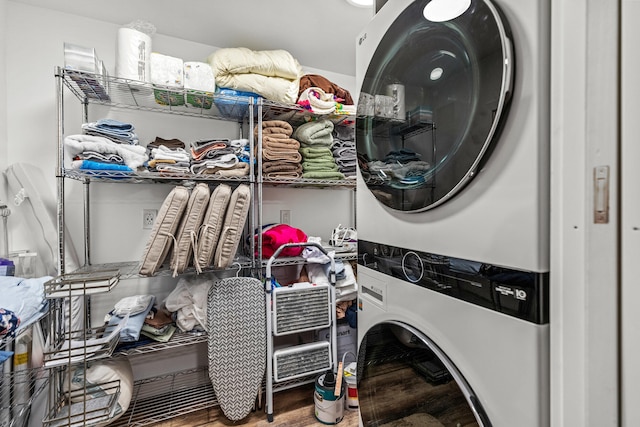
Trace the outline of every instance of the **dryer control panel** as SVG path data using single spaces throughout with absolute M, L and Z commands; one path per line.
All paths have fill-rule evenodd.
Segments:
M 524 271 L 484 263 L 366 241 L 358 240 L 358 263 L 379 272 L 433 291 L 537 324 L 545 324 L 549 322 L 548 285 L 548 273 Z

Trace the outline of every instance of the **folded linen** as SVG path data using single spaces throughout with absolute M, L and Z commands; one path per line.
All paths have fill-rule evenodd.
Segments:
M 264 120 L 262 123 L 262 128 L 263 134 L 268 133 L 280 133 L 289 136 L 293 133 L 293 128 L 290 123 L 282 120 Z M 254 129 L 254 135 L 258 135 L 258 125 Z
M 304 172 L 317 171 L 338 171 L 338 166 L 332 158 L 331 160 L 319 161 L 302 161 L 302 167 Z
M 135 295 L 133 296 L 125 297 L 121 299 L 115 304 L 113 309 L 112 314 L 122 317 L 129 313 L 132 316 L 140 313 L 144 311 L 149 305 L 153 297 L 150 295 Z
M 294 163 L 283 161 L 270 161 L 268 162 L 264 162 L 262 166 L 262 170 L 264 174 L 271 174 L 277 172 L 284 172 L 295 173 L 302 174 L 302 165 L 299 163 Z
M 122 316 L 115 313 L 115 308 L 109 313 L 110 317 L 108 321 L 108 325 L 105 331 L 107 335 L 116 328 L 123 322 L 122 328 L 119 333 L 121 342 L 131 342 L 139 340 L 141 330 L 147 315 L 153 306 L 155 300 L 155 296 L 149 294 L 147 298 L 143 300 L 147 302 L 147 306 L 138 311 L 135 315 L 131 315 L 125 312 Z
M 124 164 L 122 157 L 116 154 L 105 154 L 93 151 L 85 151 L 75 156 L 81 160 L 90 160 L 102 162 L 106 163 L 119 164 Z
M 313 146 L 309 147 L 301 147 L 299 150 L 305 160 L 310 159 L 329 159 L 329 158 L 333 159 L 333 154 L 330 148 L 322 146 L 318 147 Z
M 302 161 L 302 156 L 298 151 L 294 150 L 287 150 L 267 149 L 263 149 L 262 156 L 265 161 L 276 161 L 280 160 L 298 163 Z
M 302 173 L 302 177 L 306 179 L 312 179 L 333 180 L 341 180 L 345 178 L 343 173 L 336 171 L 309 171 Z
M 263 177 L 270 179 L 298 179 L 302 177 L 302 176 L 301 172 L 295 171 L 277 171 L 273 172 L 263 173 Z
M 353 105 L 354 103 L 349 91 L 332 82 L 322 75 L 314 74 L 306 74 L 300 77 L 300 93 L 301 93 L 310 87 L 318 87 L 327 93 L 333 94 L 339 99 L 343 100 L 343 104 Z
M 293 138 L 297 140 L 303 145 L 325 145 L 329 147 L 333 144 L 333 138 L 332 134 L 334 127 L 333 122 L 323 119 L 302 124 L 296 128 L 292 135 Z
M 172 139 L 164 139 L 160 137 L 156 137 L 155 140 L 147 144 L 147 148 L 156 148 L 160 146 L 164 146 L 173 149 L 180 148 L 184 149 L 185 145 L 183 141 L 174 138 Z
M 125 164 L 133 170 L 143 166 L 148 159 L 145 147 L 137 145 L 123 144 L 118 144 L 104 137 L 78 134 L 65 137 L 64 142 L 64 147 L 66 155 L 71 159 L 83 152 L 88 151 L 92 151 L 107 154 L 116 154 L 122 157 Z
M 234 165 L 229 167 L 208 165 L 204 168 L 200 168 L 198 174 L 203 175 L 217 175 L 225 177 L 236 177 L 247 176 L 249 173 L 249 164 L 243 162 L 239 162 Z
M 279 138 L 265 135 L 262 140 L 263 149 L 273 149 L 280 150 L 284 149 L 297 151 L 300 147 L 300 143 L 296 140 L 288 137 Z
M 190 160 L 189 154 L 182 148 L 175 148 L 173 149 L 162 145 L 158 147 L 151 150 L 151 154 L 153 158 L 158 160 L 163 159 L 179 161 L 184 161 L 189 162 Z
M 210 168 L 230 168 L 235 166 L 239 161 L 236 155 L 231 153 L 230 153 L 217 157 L 214 159 L 207 159 L 192 163 L 190 168 L 192 173 L 197 174 L 203 173 L 204 170 Z
M 336 103 L 333 94 L 328 94 L 318 87 L 309 87 L 300 93 L 297 104 L 317 114 L 330 114 L 336 111 Z
M 71 162 L 71 169 L 84 170 L 110 171 L 129 172 L 127 173 L 133 172 L 132 169 L 125 165 L 87 160 L 75 160 Z

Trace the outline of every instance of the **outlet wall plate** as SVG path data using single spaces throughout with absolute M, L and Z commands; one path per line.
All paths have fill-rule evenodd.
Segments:
M 152 229 L 156 219 L 157 215 L 157 210 L 155 209 L 143 209 L 143 218 L 142 216 L 143 224 L 143 229 Z

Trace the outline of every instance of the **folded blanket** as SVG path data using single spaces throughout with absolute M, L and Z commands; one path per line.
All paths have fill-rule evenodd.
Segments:
M 310 147 L 300 147 L 299 151 L 305 160 L 310 159 L 316 159 L 320 158 L 325 159 L 329 159 L 329 158 L 333 159 L 333 154 L 330 148 L 323 146 L 318 147 L 312 146 Z
M 333 171 L 310 171 L 302 173 L 302 177 L 306 179 L 312 179 L 333 180 L 341 180 L 345 178 L 341 172 Z
M 282 137 L 276 137 L 265 135 L 263 137 L 262 144 L 264 149 L 276 149 L 281 150 L 283 149 L 297 151 L 300 147 L 300 143 L 296 140 L 282 135 Z
M 270 100 L 292 104 L 298 99 L 300 77 L 303 75 L 301 66 L 290 53 L 284 50 L 256 51 L 241 47 L 220 49 L 211 54 L 207 59 L 213 70 L 217 86 L 236 90 L 254 92 Z
M 267 149 L 263 149 L 262 156 L 265 161 L 277 161 L 281 160 L 286 161 L 293 163 L 297 163 L 301 162 L 302 158 L 301 154 L 295 150 L 281 150 Z
M 268 134 L 273 133 L 284 134 L 289 136 L 293 133 L 293 129 L 290 123 L 280 120 L 266 120 L 262 122 L 262 128 L 263 134 Z M 254 135 L 258 135 L 258 129 L 257 124 L 254 130 Z
M 296 139 L 303 145 L 323 145 L 330 147 L 333 143 L 333 138 L 332 134 L 334 127 L 333 122 L 324 119 L 305 123 L 297 127 L 292 135 L 292 138 Z
M 336 163 L 332 160 L 328 161 L 306 161 L 302 162 L 302 167 L 304 172 L 317 171 L 338 171 L 338 167 Z
M 199 174 L 208 175 L 218 175 L 228 177 L 236 177 L 247 176 L 249 173 L 249 166 L 247 163 L 239 162 L 234 165 L 229 167 L 222 167 L 218 166 L 208 167 L 200 170 Z
M 75 156 L 79 159 L 84 160 L 90 160 L 108 163 L 117 164 L 124 164 L 122 157 L 116 154 L 105 154 L 92 151 L 85 151 Z
M 200 161 L 192 163 L 191 168 L 191 172 L 195 174 L 203 173 L 205 169 L 212 168 L 230 168 L 235 166 L 239 162 L 238 157 L 234 154 L 228 153 L 214 159 L 207 159 Z
M 284 172 L 295 173 L 302 174 L 302 165 L 299 163 L 294 163 L 283 161 L 271 161 L 269 162 L 264 162 L 262 166 L 262 170 L 264 174 L 271 174 L 277 172 Z
M 156 148 L 160 146 L 164 146 L 171 149 L 180 148 L 185 149 L 185 144 L 181 140 L 173 138 L 174 139 L 164 139 L 160 137 L 156 137 L 154 141 L 150 142 L 147 146 L 149 148 Z
M 209 140 L 205 141 L 196 141 L 192 143 L 190 149 L 191 155 L 194 160 L 199 160 L 206 156 L 208 152 L 212 151 L 223 150 L 227 150 L 224 152 L 232 152 L 234 148 L 230 148 L 228 144 L 228 140 Z
M 129 172 L 133 172 L 132 169 L 125 165 L 110 163 L 101 162 L 89 160 L 76 160 L 71 162 L 71 169 L 86 170 L 110 171 Z
M 97 136 L 87 135 L 69 135 L 64 140 L 64 149 L 67 156 L 72 159 L 77 155 L 85 151 L 93 151 L 105 154 L 116 154 L 120 156 L 128 167 L 134 170 L 142 166 L 148 159 L 145 147 L 138 145 L 122 144 L 118 144 L 106 138 Z
M 274 171 L 276 172 L 263 173 L 263 177 L 270 179 L 298 179 L 302 177 L 302 173 L 297 171 Z

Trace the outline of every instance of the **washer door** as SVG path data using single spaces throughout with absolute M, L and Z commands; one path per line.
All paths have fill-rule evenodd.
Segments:
M 448 4 L 465 3 L 466 0 L 417 0 L 401 12 L 384 35 L 372 57 L 362 82 L 356 121 L 356 140 L 361 174 L 369 189 L 381 203 L 395 210 L 410 212 L 424 211 L 444 203 L 464 187 L 475 174 L 501 127 L 506 116 L 514 69 L 510 31 L 498 9 L 488 0 L 467 0 L 456 17 L 431 16 L 429 11 L 441 12 Z
M 357 386 L 360 412 L 363 427 L 376 426 L 380 427 L 401 425 L 442 426 L 492 426 L 472 390 L 455 366 L 429 338 L 410 326 L 399 322 L 391 321 L 376 325 L 369 330 L 361 342 L 358 354 Z

